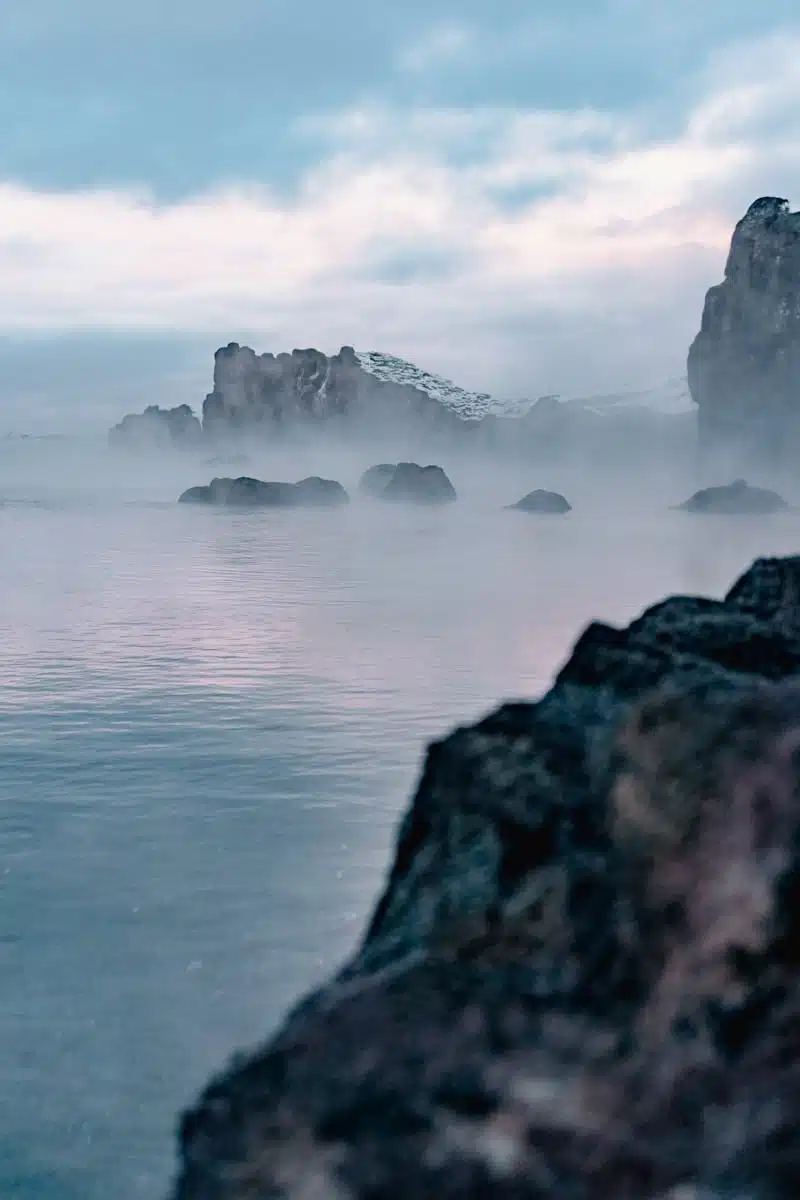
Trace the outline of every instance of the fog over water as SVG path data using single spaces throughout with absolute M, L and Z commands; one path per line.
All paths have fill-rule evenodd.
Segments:
M 356 497 L 357 477 L 387 449 L 320 447 L 254 455 L 248 467 L 209 466 L 206 455 L 135 458 L 109 454 L 101 440 L 0 442 L 0 1195 L 15 1200 L 143 1200 L 164 1194 L 173 1164 L 177 1112 L 233 1050 L 264 1039 L 293 999 L 332 969 L 351 948 L 381 885 L 398 816 L 408 802 L 425 742 L 509 699 L 539 695 L 585 622 L 595 617 L 621 623 L 670 591 L 721 593 L 755 556 L 799 551 L 800 511 L 757 519 L 695 518 L 668 509 L 698 486 L 692 471 L 670 465 L 531 467 L 458 453 L 429 455 L 448 469 L 460 501 L 439 511 L 391 506 Z M 174 503 L 182 489 L 225 473 L 293 480 L 314 472 L 341 480 L 354 502 L 338 511 L 219 511 Z M 575 510 L 565 518 L 536 518 L 502 509 L 536 486 L 564 491 Z

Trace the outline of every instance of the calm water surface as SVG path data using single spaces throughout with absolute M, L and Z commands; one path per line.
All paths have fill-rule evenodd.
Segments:
M 356 503 L 339 512 L 236 514 L 183 509 L 172 503 L 177 490 L 210 474 L 185 467 L 142 483 L 89 460 L 62 482 L 5 446 L 0 461 L 0 827 L 0 1195 L 11 1200 L 143 1200 L 163 1196 L 172 1168 L 175 1115 L 233 1049 L 261 1041 L 293 999 L 327 972 L 351 949 L 381 883 L 396 822 L 415 780 L 423 744 L 458 722 L 477 718 L 500 699 L 540 693 L 582 624 L 594 616 L 622 622 L 669 590 L 721 592 L 755 554 L 794 552 L 800 545 L 800 523 L 795 515 L 735 525 L 663 512 L 666 492 L 634 504 L 599 487 L 565 520 L 530 519 L 498 509 L 527 489 L 508 477 L 464 488 L 461 504 L 442 512 L 420 512 Z

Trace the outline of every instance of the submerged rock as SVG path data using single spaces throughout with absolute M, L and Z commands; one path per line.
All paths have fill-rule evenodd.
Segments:
M 800 558 L 758 560 L 722 600 L 675 595 L 621 629 L 597 622 L 586 628 L 549 692 L 537 703 L 514 703 L 430 746 L 415 798 L 400 827 L 389 879 L 360 946 L 339 976 L 299 1005 L 266 1048 L 233 1062 L 183 1118 L 174 1200 L 524 1200 L 797 1200 L 800 1185 L 800 566 Z
M 269 482 L 243 476 L 234 479 L 223 477 L 213 479 L 209 485 L 190 488 L 179 496 L 179 503 L 202 503 L 212 505 L 259 508 L 266 507 L 335 507 L 347 503 L 349 498 L 344 488 L 336 481 L 311 476 L 296 483 Z
M 449 478 L 441 467 L 434 465 L 423 466 L 409 462 L 401 462 L 396 465 L 391 475 L 379 495 L 384 500 L 429 504 L 448 503 L 457 500 L 457 494 Z
M 363 494 L 375 497 L 381 496 L 395 471 L 397 464 L 382 463 L 372 466 L 365 471 L 359 482 L 358 488 Z
M 737 515 L 763 515 L 788 509 L 788 504 L 779 494 L 771 490 L 750 486 L 741 478 L 728 485 L 706 488 L 698 491 L 681 505 L 677 506 L 681 510 L 694 513 Z
M 563 495 L 548 490 L 537 489 L 527 494 L 515 504 L 508 506 L 509 509 L 533 513 L 552 514 L 563 514 L 571 511 L 572 507 Z

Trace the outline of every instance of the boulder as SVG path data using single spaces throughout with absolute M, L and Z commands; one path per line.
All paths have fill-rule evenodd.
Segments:
M 698 408 L 698 427 L 701 449 L 706 453 L 757 459 L 774 465 L 795 463 L 800 445 L 800 391 L 796 382 L 800 376 L 800 213 L 791 213 L 787 199 L 765 196 L 755 201 L 735 227 L 722 282 L 707 291 L 700 329 L 689 351 L 687 368 L 690 390 Z
M 441 467 L 434 465 L 423 466 L 409 462 L 402 462 L 397 464 L 380 494 L 380 498 L 389 501 L 407 502 L 430 505 L 434 505 L 452 502 L 457 499 L 457 494 L 449 478 Z
M 771 490 L 750 486 L 741 478 L 728 485 L 705 488 L 696 492 L 678 508 L 691 513 L 736 515 L 764 515 L 788 509 L 788 504 L 779 494 Z
M 571 511 L 571 506 L 564 496 L 556 492 L 538 489 L 527 494 L 516 503 L 507 507 L 511 509 L 532 513 L 549 514 L 563 514 Z
M 190 488 L 179 496 L 179 503 L 202 503 L 221 506 L 254 508 L 275 507 L 336 507 L 348 502 L 349 498 L 344 488 L 336 481 L 313 477 L 306 478 L 296 483 L 269 482 L 244 476 L 233 479 L 224 477 L 214 478 L 208 486 Z
M 266 1047 L 235 1060 L 208 1087 L 180 1124 L 180 1165 L 172 1200 L 377 1200 L 796 1200 L 800 1189 L 800 557 L 756 561 L 722 600 L 678 595 L 656 604 L 623 629 L 596 622 L 584 631 L 548 693 L 535 703 L 513 703 L 431 745 L 414 801 L 401 824 L 387 885 L 351 961 L 326 985 L 299 1004 Z
M 366 470 L 359 481 L 358 490 L 364 494 L 374 497 L 378 497 L 382 495 L 388 483 L 395 471 L 397 464 L 389 464 L 383 463 L 371 467 Z

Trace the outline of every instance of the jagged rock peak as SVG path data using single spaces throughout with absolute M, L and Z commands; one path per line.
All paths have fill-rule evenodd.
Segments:
M 787 199 L 764 196 L 755 201 L 735 227 L 722 283 L 710 288 L 705 299 L 701 327 L 689 351 L 687 367 L 690 390 L 698 409 L 698 424 L 701 448 L 708 453 L 730 451 L 775 465 L 792 461 L 800 447 L 800 392 L 796 383 L 800 369 L 800 213 L 791 211 Z

